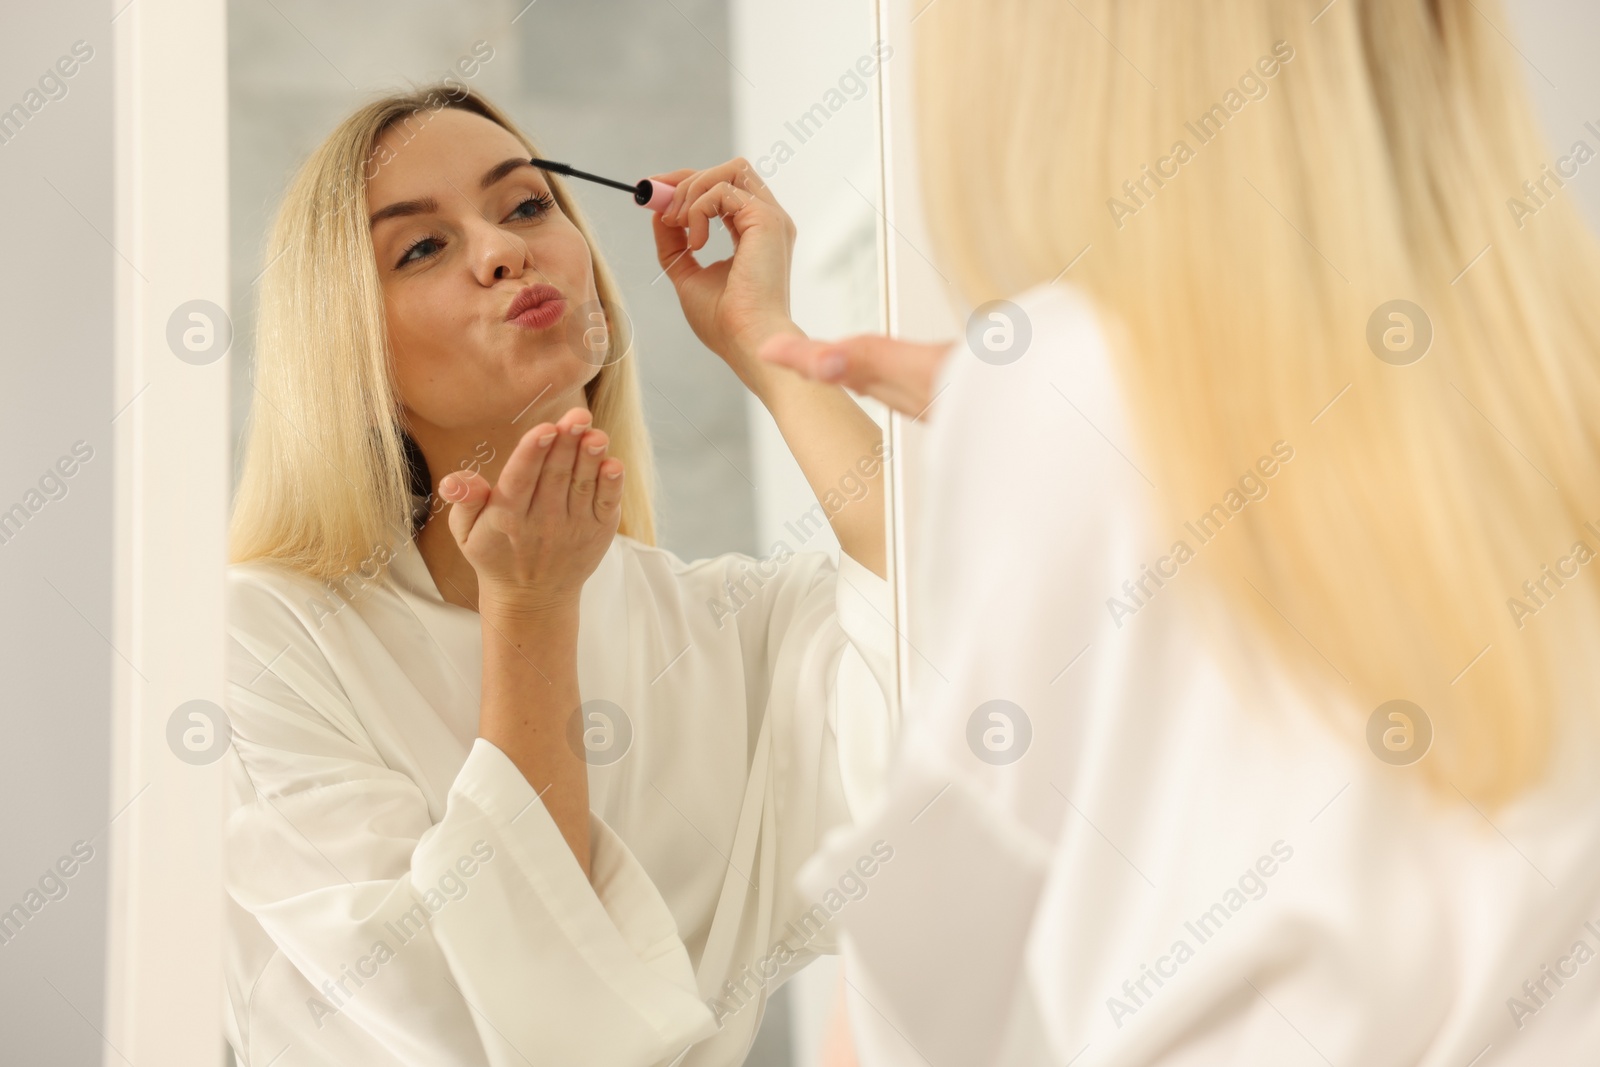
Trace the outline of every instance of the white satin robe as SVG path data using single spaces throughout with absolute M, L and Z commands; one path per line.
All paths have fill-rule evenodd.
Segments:
M 1031 344 L 1013 363 L 991 365 L 958 347 L 941 369 L 931 424 L 904 447 L 919 509 L 907 528 L 909 679 L 904 728 L 882 806 L 835 833 L 802 873 L 801 885 L 821 893 L 876 843 L 894 852 L 834 920 L 848 981 L 847 1007 L 863 1067 L 1144 1067 L 1491 1067 L 1595 1062 L 1600 1046 L 1600 785 L 1594 736 L 1569 715 L 1545 786 L 1491 817 L 1462 803 L 1434 806 L 1407 769 L 1384 764 L 1367 748 L 1362 731 L 1373 706 L 1353 706 L 1350 729 L 1332 729 L 1255 643 L 1245 649 L 1263 673 L 1251 686 L 1231 683 L 1202 634 L 1243 641 L 1211 604 L 1191 607 L 1175 587 L 1200 580 L 1209 550 L 1191 533 L 1153 520 L 1152 467 L 1140 455 L 1096 313 L 1078 291 L 1045 285 L 1014 298 L 1031 326 Z M 1241 537 L 1251 509 L 1274 506 L 1273 492 L 1315 462 L 1318 429 L 1347 413 L 1337 407 L 1279 430 L 1294 456 L 1264 479 L 1269 495 L 1240 509 L 1214 537 Z M 1595 661 L 1564 665 L 1573 712 L 1596 704 Z M 1123 589 L 1148 563 L 1168 573 L 1133 599 Z M 1327 646 L 1315 618 L 1285 620 L 1316 645 Z M 1159 563 L 1185 537 L 1195 558 Z M 989 701 L 1015 704 L 1008 728 Z M 1238 457 L 1242 472 L 1273 448 Z M 1600 626 L 1568 615 L 1556 625 Z
M 344 607 L 323 585 L 266 564 L 230 567 L 228 694 L 231 796 L 224 849 L 228 1039 L 248 1067 L 581 1064 L 614 1067 L 672 1062 L 726 1065 L 742 1061 L 768 993 L 816 951 L 833 951 L 831 932 L 788 925 L 815 906 L 792 887 L 796 868 L 879 782 L 893 729 L 883 695 L 892 686 L 892 610 L 887 583 L 848 556 L 797 551 L 778 569 L 736 553 L 693 563 L 619 535 L 581 591 L 578 676 L 590 728 L 591 885 L 535 792 L 503 751 L 477 736 L 483 653 L 478 614 L 442 600 L 413 541 L 394 560 L 392 586 L 372 585 Z

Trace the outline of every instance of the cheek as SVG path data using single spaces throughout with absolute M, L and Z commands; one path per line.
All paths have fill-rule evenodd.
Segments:
M 570 222 L 563 220 L 561 225 L 544 228 L 528 240 L 533 266 L 550 278 L 563 292 L 579 295 L 579 301 L 595 298 L 591 256 L 588 246 L 581 234 Z
M 385 316 L 392 362 L 401 401 L 411 407 L 419 397 L 435 394 L 448 377 L 444 371 L 460 343 L 449 340 L 462 338 L 465 327 L 462 301 L 449 299 L 433 278 L 418 278 L 385 288 Z
M 451 336 L 456 323 L 452 321 L 452 315 L 460 313 L 460 302 L 448 299 L 438 277 L 425 276 L 392 285 L 385 290 L 385 313 L 391 340 L 398 356 L 404 353 L 422 355 L 442 338 Z

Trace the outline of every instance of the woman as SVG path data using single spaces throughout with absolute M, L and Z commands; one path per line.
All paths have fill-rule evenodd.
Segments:
M 1562 181 L 1593 147 L 1548 154 L 1539 142 L 1500 5 L 1480 0 L 1104 2 L 937 0 L 916 20 L 919 139 L 933 259 L 978 311 L 955 347 L 772 340 L 763 355 L 928 415 L 908 494 L 922 520 L 909 531 L 908 639 L 916 649 L 903 750 L 884 807 L 833 842 L 801 884 L 820 885 L 878 839 L 896 856 L 838 919 L 862 1064 L 1500 1065 L 1580 1062 L 1600 1041 L 1600 777 L 1596 775 L 1597 557 L 1600 259 Z M 822 376 L 819 356 L 831 350 L 845 365 Z
M 734 1063 L 744 1058 L 768 991 L 829 941 L 797 923 L 813 909 L 791 882 L 823 830 L 845 821 L 874 785 L 873 754 L 886 744 L 890 645 L 881 496 L 843 506 L 841 476 L 881 481 L 878 429 L 840 388 L 803 382 L 753 359 L 756 346 L 777 332 L 799 332 L 786 313 L 793 224 L 743 162 L 658 176 L 678 184 L 678 201 L 653 222 L 660 259 L 697 334 L 769 408 L 819 496 L 843 549 L 839 564 L 780 542 L 768 560 L 734 554 L 690 564 L 653 545 L 649 455 L 627 322 L 616 286 L 565 186 L 527 161 L 541 154 L 504 114 L 475 94 L 428 89 L 371 102 L 340 124 L 300 168 L 277 215 L 261 290 L 254 407 L 231 535 L 228 707 L 234 796 L 224 853 L 229 906 L 229 1038 L 242 1064 L 605 1064 Z M 711 218 L 720 218 L 737 241 L 731 262 L 699 264 Z

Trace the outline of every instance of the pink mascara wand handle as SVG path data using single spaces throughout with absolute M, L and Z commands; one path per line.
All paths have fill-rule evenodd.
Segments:
M 634 197 L 636 203 L 658 213 L 670 205 L 676 186 L 662 181 L 646 179 L 640 181 L 635 188 Z

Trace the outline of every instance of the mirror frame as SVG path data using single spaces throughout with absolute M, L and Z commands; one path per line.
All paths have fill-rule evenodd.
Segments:
M 224 774 L 220 760 L 198 765 L 178 759 L 167 743 L 168 727 L 181 704 L 199 699 L 222 705 L 226 520 L 230 481 L 228 390 L 230 358 L 220 343 L 217 354 L 180 360 L 168 342 L 170 322 L 189 322 L 184 304 L 204 299 L 220 310 L 228 306 L 227 56 L 225 0 L 114 0 L 106 7 L 114 32 L 114 239 L 126 262 L 116 264 L 114 308 L 115 439 L 112 640 L 130 659 L 113 658 L 111 790 L 104 1062 L 213 1066 L 226 1060 L 222 1028 L 222 895 L 219 891 Z

